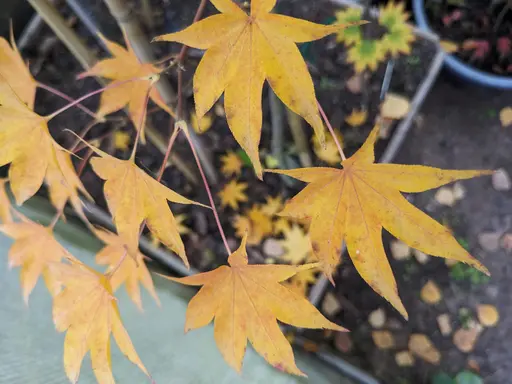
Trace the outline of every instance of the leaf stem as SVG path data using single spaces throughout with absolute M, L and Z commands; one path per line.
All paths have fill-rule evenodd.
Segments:
M 168 161 L 172 148 L 181 129 L 179 126 L 175 125 L 174 128 L 173 132 L 169 140 L 165 155 L 156 180 L 160 182 L 163 176 L 163 174 L 166 168 Z
M 318 100 L 317 99 L 317 104 L 321 115 L 328 129 L 331 134 L 339 152 L 342 159 L 344 161 L 347 159 L 344 153 L 341 145 L 337 137 L 331 124 Z
M 144 128 L 147 109 L 147 106 L 149 99 L 152 87 L 153 86 L 149 87 L 147 92 L 145 96 L 144 103 L 143 102 L 144 108 L 143 113 L 142 113 L 140 118 L 139 125 L 135 127 L 137 132 L 136 137 L 130 158 L 132 162 L 134 161 L 137 147 Z
M 74 152 L 90 130 L 96 125 L 100 123 L 100 121 L 96 120 L 92 120 L 94 121 L 89 122 L 80 133 L 78 136 L 80 137 L 76 139 L 76 140 L 72 147 L 68 150 L 71 152 Z
M 182 129 L 184 132 L 192 152 L 200 173 L 202 179 L 207 193 L 211 208 L 213 212 L 217 226 L 219 230 L 221 236 L 225 247 L 229 255 L 231 255 L 231 251 L 221 224 L 219 216 L 215 206 L 214 200 L 207 180 L 202 167 L 196 150 L 191 139 L 188 131 L 188 127 L 186 126 L 186 122 L 182 120 L 177 122 L 176 125 L 181 125 Z

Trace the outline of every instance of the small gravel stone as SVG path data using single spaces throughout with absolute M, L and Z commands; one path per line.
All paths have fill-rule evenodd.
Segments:
M 486 251 L 490 252 L 494 252 L 498 250 L 500 246 L 500 242 L 501 234 L 500 232 L 483 232 L 478 235 L 478 242 L 481 247 Z
M 399 240 L 395 240 L 391 241 L 390 246 L 391 253 L 394 259 L 399 260 L 404 260 L 410 258 L 411 252 L 411 248 L 406 244 Z
M 414 365 L 414 358 L 410 352 L 408 351 L 402 351 L 395 354 L 395 359 L 398 366 L 403 367 L 409 367 Z
M 416 259 L 418 262 L 419 263 L 423 265 L 427 263 L 430 259 L 430 256 L 418 250 L 414 249 L 413 250 L 413 254 Z
M 450 206 L 450 207 L 454 205 L 456 201 L 455 195 L 452 188 L 446 187 L 442 187 L 436 192 L 435 196 L 435 200 L 441 205 Z
M 386 321 L 386 314 L 384 310 L 385 309 L 380 308 L 371 312 L 368 318 L 368 321 L 372 327 L 378 329 L 383 327 Z
M 270 238 L 265 240 L 263 244 L 263 248 L 262 249 L 264 254 L 268 257 L 278 258 L 279 257 L 284 254 L 284 249 L 279 240 L 272 238 Z

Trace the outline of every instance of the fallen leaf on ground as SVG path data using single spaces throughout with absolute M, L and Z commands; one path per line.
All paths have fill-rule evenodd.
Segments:
M 5 38 L 0 37 L 0 75 L 5 79 L 9 79 L 9 84 L 20 99 L 31 111 L 32 109 L 33 111 L 37 84 L 36 80 L 32 76 L 28 67 L 21 56 L 14 39 L 13 33 L 11 28 L 10 45 Z
M 267 215 L 271 217 L 279 213 L 281 210 L 283 206 L 283 201 L 281 196 L 271 197 L 273 196 L 268 196 L 266 200 L 265 204 L 263 204 L 261 208 L 263 212 Z
M 477 306 L 478 319 L 481 325 L 488 327 L 495 327 L 499 320 L 499 313 L 496 307 L 492 305 L 482 304 Z
M 237 211 L 239 207 L 239 203 L 247 202 L 248 198 L 245 191 L 249 185 L 247 183 L 239 182 L 236 180 L 232 180 L 226 184 L 221 191 L 217 192 L 221 202 L 221 206 L 224 207 L 228 206 Z
M 104 195 L 118 233 L 126 244 L 130 256 L 135 258 L 138 253 L 140 226 L 145 221 L 150 232 L 163 244 L 178 254 L 186 266 L 189 266 L 183 243 L 179 234 L 176 221 L 168 205 L 168 201 L 181 204 L 194 204 L 201 205 L 182 196 L 161 184 L 143 171 L 131 160 L 119 160 L 95 148 L 95 152 L 101 156 L 90 159 L 91 164 L 95 173 L 104 181 Z
M 437 317 L 437 321 L 440 331 L 443 336 L 447 336 L 451 334 L 452 332 L 452 326 L 451 319 L 449 314 L 442 314 L 438 316 Z
M 271 218 L 264 212 L 261 206 L 257 205 L 253 205 L 246 214 L 251 221 L 251 230 L 260 235 L 257 236 L 265 237 L 271 234 L 273 227 Z
M 480 326 L 473 326 L 468 329 L 461 328 L 456 331 L 453 336 L 453 343 L 461 352 L 468 353 L 474 350 L 474 347 L 481 331 Z
M 243 163 L 239 157 L 236 153 L 232 151 L 228 151 L 226 154 L 220 157 L 221 163 L 222 163 L 221 170 L 224 176 L 229 177 L 233 175 L 239 176 L 243 167 Z
M 284 232 L 284 239 L 280 242 L 285 251 L 283 255 L 280 258 L 284 261 L 289 262 L 292 264 L 300 264 L 306 260 L 309 259 L 312 253 L 311 243 L 308 235 L 301 227 L 296 224 L 293 224 L 290 229 Z
M 322 25 L 269 12 L 275 7 L 276 0 L 255 0 L 251 2 L 249 15 L 231 0 L 214 0 L 214 4 L 221 13 L 195 23 L 182 31 L 157 37 L 155 41 L 175 41 L 206 51 L 194 75 L 194 95 L 197 115 L 199 119 L 210 109 L 223 93 L 227 120 L 235 138 L 250 157 L 258 176 L 262 178 L 262 172 L 258 149 L 261 133 L 262 121 L 262 111 L 261 104 L 263 83 L 267 80 L 276 94 L 289 109 L 306 119 L 323 142 L 324 128 L 318 111 L 313 82 L 305 62 L 296 44 L 316 40 L 345 28 L 343 25 Z
M 51 273 L 49 266 L 54 263 L 59 263 L 62 259 L 71 257 L 67 251 L 55 238 L 52 229 L 33 222 L 26 218 L 23 217 L 21 222 L 0 225 L 0 232 L 15 240 L 8 252 L 9 267 L 21 267 L 20 274 L 20 279 L 23 296 L 25 303 L 28 303 L 29 296 L 36 284 L 42 274 L 45 283 L 52 296 L 56 295 L 60 291 L 60 286 L 58 282 Z
M 383 327 L 386 321 L 386 313 L 384 309 L 380 308 L 379 309 L 372 311 L 369 316 L 368 319 L 369 324 L 374 328 L 378 329 Z
M 324 144 L 322 144 L 316 135 L 312 137 L 313 149 L 316 156 L 321 160 L 331 165 L 338 165 L 341 161 L 341 157 L 337 146 L 332 136 L 333 135 L 327 135 Z M 334 131 L 339 142 L 342 148 L 344 144 L 343 137 L 339 130 L 335 129 Z
M 435 347 L 427 336 L 422 334 L 414 334 L 410 336 L 408 347 L 411 353 L 432 364 L 437 365 L 439 364 L 441 359 L 441 355 L 439 351 Z
M 105 243 L 105 247 L 96 254 L 95 260 L 98 265 L 109 265 L 104 274 L 113 273 L 110 279 L 110 283 L 114 292 L 124 283 L 128 295 L 141 311 L 142 309 L 142 303 L 139 285 L 141 283 L 159 305 L 160 302 L 156 293 L 151 275 L 146 266 L 144 261 L 144 257 L 139 251 L 136 255 L 137 258 L 127 257 L 127 249 L 123 240 L 115 234 L 105 230 L 97 229 L 94 234 Z
M 393 258 L 397 260 L 405 260 L 410 258 L 411 254 L 411 249 L 408 245 L 403 242 L 399 240 L 392 240 L 390 244 L 390 250 Z
M 57 331 L 62 332 L 67 331 L 64 343 L 64 366 L 67 377 L 73 384 L 78 381 L 82 360 L 89 350 L 94 373 L 99 383 L 114 383 L 111 367 L 110 344 L 111 333 L 120 350 L 130 361 L 136 365 L 149 377 L 149 374 L 137 354 L 120 318 L 118 306 L 108 279 L 103 275 L 78 262 L 70 264 L 53 264 L 50 271 L 63 286 L 62 290 L 53 300 L 53 318 Z
M 401 193 L 421 192 L 460 179 L 470 178 L 490 173 L 486 171 L 452 171 L 417 165 L 375 164 L 373 147 L 378 134 L 376 127 L 360 150 L 342 163 L 343 169 L 329 168 L 308 168 L 289 170 L 269 170 L 269 172 L 288 175 L 309 184 L 304 189 L 287 203 L 280 215 L 301 219 L 311 219 L 309 233 L 314 254 L 319 261 L 323 271 L 330 280 L 340 259 L 342 240 L 346 243 L 349 254 L 358 272 L 375 291 L 385 298 L 406 318 L 407 313 L 398 295 L 396 283 L 382 244 L 382 229 L 384 228 L 397 238 L 427 254 L 463 261 L 486 273 L 486 269 L 462 247 L 447 229 L 408 202 Z
M 344 332 L 345 329 L 325 319 L 317 309 L 304 298 L 278 283 L 288 279 L 300 271 L 316 267 L 315 264 L 300 266 L 272 265 L 248 265 L 245 236 L 238 250 L 228 257 L 229 266 L 222 266 L 212 271 L 183 278 L 167 278 L 186 285 L 202 286 L 198 293 L 192 298 L 187 309 L 185 327 L 187 331 L 205 326 L 214 320 L 214 334 L 217 345 L 227 363 L 240 373 L 248 339 L 257 352 L 265 358 L 267 362 L 283 371 L 298 375 L 305 375 L 296 367 L 292 349 L 279 327 L 277 321 L 303 328 L 326 328 Z
M 0 223 L 3 224 L 11 223 L 13 221 L 12 217 L 11 206 L 11 202 L 9 198 L 6 190 L 8 181 L 7 179 L 0 179 Z
M 448 187 L 442 187 L 437 190 L 435 196 L 435 200 L 441 205 L 452 207 L 455 204 L 456 200 L 454 193 L 452 188 Z
M 129 133 L 122 131 L 115 131 L 113 136 L 114 142 L 114 148 L 123 152 L 128 150 L 129 145 L 131 141 L 131 136 Z
M 176 225 L 178 230 L 178 233 L 181 235 L 189 234 L 191 232 L 190 229 L 184 223 L 188 218 L 186 214 L 180 214 L 175 216 Z
M 512 187 L 512 182 L 510 177 L 508 173 L 505 169 L 501 168 L 500 167 L 492 176 L 492 184 L 494 189 L 498 191 L 509 191 Z
M 382 117 L 388 119 L 397 120 L 401 119 L 407 115 L 409 111 L 410 106 L 409 102 L 406 98 L 392 93 L 388 93 L 385 98 L 380 110 Z
M 281 217 L 274 221 L 274 226 L 273 230 L 274 234 L 278 235 L 286 232 L 290 230 L 292 224 L 287 218 Z
M 191 124 L 194 131 L 199 134 L 202 134 L 208 131 L 212 126 L 214 120 L 211 114 L 207 114 L 204 116 L 198 121 L 197 116 L 193 113 L 191 116 Z
M 368 115 L 367 111 L 363 109 L 362 110 L 358 110 L 354 109 L 351 113 L 345 120 L 350 126 L 354 127 L 358 127 L 365 123 L 367 119 Z
M 101 93 L 100 105 L 97 114 L 101 116 L 106 116 L 127 106 L 129 115 L 136 129 L 141 130 L 141 138 L 144 142 L 144 129 L 148 97 L 161 108 L 174 117 L 174 112 L 167 106 L 154 86 L 159 77 L 160 68 L 148 63 L 142 65 L 129 43 L 127 49 L 118 44 L 101 37 L 103 41 L 112 54 L 113 58 L 102 59 L 89 70 L 81 74 L 80 78 L 91 76 L 101 77 L 111 80 L 110 87 Z
M 236 215 L 232 223 L 234 229 L 237 237 L 243 238 L 247 232 L 248 234 L 247 244 L 252 245 L 256 245 L 260 244 L 263 239 L 263 234 L 259 232 L 254 231 L 253 227 L 253 223 L 252 223 L 250 218 L 246 216 Z
M 395 354 L 395 360 L 398 366 L 401 367 L 409 367 L 414 365 L 414 358 L 410 352 L 408 351 L 402 351 Z
M 420 294 L 422 301 L 423 301 L 428 304 L 436 304 L 440 302 L 442 298 L 442 294 L 441 291 L 435 282 L 431 280 L 429 280 L 423 287 Z
M 331 317 L 338 313 L 342 308 L 340 303 L 336 296 L 331 292 L 327 292 L 322 302 L 322 312 L 329 317 Z
M 377 330 L 372 332 L 372 338 L 377 348 L 382 349 L 389 349 L 394 347 L 395 345 L 395 341 L 393 336 L 390 331 L 384 330 Z
M 506 127 L 512 124 L 512 107 L 504 107 L 500 112 L 500 120 L 503 127 Z

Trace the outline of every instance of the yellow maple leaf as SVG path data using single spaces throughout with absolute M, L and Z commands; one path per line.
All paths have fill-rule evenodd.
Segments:
M 202 286 L 198 293 L 192 298 L 187 309 L 185 327 L 186 331 L 202 327 L 214 320 L 214 334 L 217 345 L 224 358 L 231 367 L 240 372 L 248 339 L 257 352 L 265 358 L 267 362 L 281 370 L 298 375 L 304 375 L 295 364 L 292 348 L 280 329 L 277 320 L 295 326 L 305 328 L 322 328 L 345 331 L 345 329 L 329 321 L 311 304 L 306 299 L 279 283 L 302 271 L 315 267 L 315 264 L 300 266 L 270 265 L 248 265 L 246 249 L 246 236 L 244 236 L 240 248 L 228 257 L 229 266 L 222 266 L 212 271 L 183 278 L 167 278 L 182 284 L 197 286 Z
M 258 236 L 264 237 L 270 235 L 272 231 L 273 226 L 271 217 L 264 212 L 262 207 L 258 205 L 253 205 L 246 214 L 251 221 L 251 230 L 258 234 Z
M 0 37 L 0 75 L 5 79 L 9 79 L 9 84 L 20 99 L 28 108 L 32 110 L 34 105 L 37 83 L 35 79 L 32 76 L 28 68 L 25 64 L 15 43 L 14 37 L 11 28 L 10 45 L 4 38 Z
M 316 40 L 342 29 L 343 25 L 322 25 L 282 15 L 270 13 L 278 0 L 252 0 L 249 15 L 231 0 L 210 0 L 221 14 L 214 15 L 191 25 L 182 31 L 157 37 L 154 41 L 173 41 L 182 43 L 195 48 L 207 50 L 200 63 L 194 76 L 194 93 L 197 115 L 200 120 L 224 92 L 226 118 L 235 138 L 251 159 L 257 174 L 261 179 L 262 172 L 258 149 L 261 134 L 262 120 L 262 111 L 261 104 L 263 83 L 267 80 L 278 97 L 293 111 L 309 122 L 323 142 L 324 132 L 317 105 L 313 82 L 303 58 L 295 44 Z
M 280 243 L 286 252 L 279 258 L 285 261 L 295 265 L 303 263 L 308 257 L 310 258 L 312 253 L 311 242 L 306 232 L 298 225 L 294 224 L 290 229 L 283 232 L 284 236 L 284 240 L 281 240 Z
M 261 243 L 263 239 L 263 235 L 253 230 L 253 225 L 250 219 L 246 216 L 236 215 L 232 223 L 233 227 L 238 238 L 243 238 L 248 233 L 247 243 L 250 245 L 257 245 Z
M 141 224 L 145 221 L 148 228 L 159 241 L 178 254 L 188 268 L 189 266 L 183 243 L 179 234 L 176 221 L 168 205 L 168 201 L 183 204 L 193 204 L 202 205 L 184 197 L 161 184 L 136 166 L 133 159 L 125 160 L 120 160 L 113 157 L 96 148 L 91 147 L 99 156 L 91 159 L 91 164 L 95 173 L 105 181 L 104 188 L 104 195 L 119 236 L 125 241 L 130 255 L 135 258 L 138 252 L 139 233 Z
M 240 158 L 236 153 L 232 151 L 228 151 L 225 155 L 221 156 L 220 159 L 222 164 L 221 168 L 221 172 L 227 177 L 234 175 L 240 176 L 243 164 Z
M 350 126 L 354 127 L 358 127 L 365 123 L 367 119 L 368 115 L 367 111 L 363 109 L 360 110 L 354 109 L 351 113 L 345 120 Z
M 46 285 L 52 296 L 57 294 L 60 290 L 60 286 L 58 282 L 51 273 L 49 269 L 51 264 L 60 262 L 62 258 L 70 258 L 71 256 L 66 250 L 54 237 L 52 229 L 33 222 L 26 218 L 20 215 L 22 221 L 20 222 L 0 225 L 0 232 L 14 239 L 14 242 L 10 248 L 8 253 L 9 263 L 9 267 L 21 267 L 20 276 L 21 285 L 25 302 L 28 302 L 29 296 L 42 274 Z
M 154 85 L 158 81 L 160 69 L 149 63 L 141 64 L 129 43 L 127 49 L 118 44 L 101 37 L 111 53 L 113 57 L 102 60 L 97 63 L 89 70 L 80 75 L 80 77 L 95 76 L 112 80 L 111 87 L 102 92 L 98 112 L 98 116 L 106 116 L 127 106 L 129 115 L 137 130 L 144 128 L 148 97 L 161 108 L 174 117 L 174 113 L 164 102 Z M 141 130 L 141 139 L 144 140 L 144 130 Z
M 331 135 L 327 135 L 325 142 L 325 146 L 321 144 L 316 136 L 312 137 L 313 149 L 315 155 L 321 160 L 331 165 L 339 164 L 341 161 L 341 157 L 337 146 L 334 140 Z M 339 130 L 335 129 L 335 133 L 342 148 L 344 143 L 343 137 Z
M 7 188 L 7 184 L 8 180 L 6 179 L 0 179 L 0 223 L 5 224 L 13 222 L 12 215 L 11 206 L 11 202 L 8 196 L 6 188 Z
M 283 205 L 283 200 L 281 196 L 277 196 L 273 197 L 272 196 L 268 196 L 265 203 L 261 207 L 262 212 L 271 217 L 275 215 L 282 209 Z
M 131 141 L 131 135 L 126 132 L 120 131 L 115 131 L 113 136 L 114 142 L 114 148 L 121 151 L 127 151 L 129 145 Z
M 274 221 L 273 226 L 273 233 L 277 235 L 283 233 L 290 230 L 291 224 L 290 220 L 287 220 L 289 219 L 283 217 L 279 217 L 278 219 Z
M 246 196 L 245 191 L 249 185 L 247 183 L 237 182 L 236 180 L 232 180 L 226 184 L 222 190 L 218 194 L 221 201 L 221 206 L 224 207 L 229 206 L 235 210 L 237 210 L 240 203 L 248 201 L 247 194 Z
M 64 343 L 64 354 L 63 358 L 66 375 L 73 384 L 78 381 L 82 361 L 85 355 L 89 351 L 94 373 L 99 383 L 114 383 L 111 366 L 110 345 L 110 337 L 113 336 L 121 352 L 147 375 L 149 374 L 136 352 L 128 334 L 121 321 L 116 299 L 113 294 L 109 279 L 77 261 L 70 264 L 53 264 L 50 271 L 63 286 L 62 291 L 53 299 L 53 318 L 57 331 L 62 332 L 67 331 Z
M 393 57 L 400 53 L 409 54 L 411 50 L 411 43 L 416 39 L 411 26 L 406 23 L 410 15 L 404 10 L 405 4 L 403 3 L 395 3 L 391 1 L 381 7 L 379 13 L 379 24 L 387 29 L 382 38 L 382 43 L 383 49 L 390 53 Z
M 307 293 L 307 290 L 310 284 L 314 284 L 317 280 L 316 274 L 318 273 L 317 268 L 310 268 L 312 269 L 303 270 L 299 272 L 294 276 L 287 281 L 282 284 L 300 295 L 305 297 Z
M 114 292 L 124 283 L 127 292 L 132 301 L 136 304 L 139 309 L 142 310 L 142 304 L 140 292 L 139 283 L 143 285 L 153 298 L 160 306 L 160 302 L 156 293 L 151 275 L 146 266 L 144 260 L 142 253 L 138 252 L 135 259 L 131 257 L 126 257 L 127 251 L 124 241 L 120 237 L 115 234 L 105 230 L 97 229 L 94 234 L 105 243 L 105 247 L 97 253 L 95 260 L 99 265 L 108 265 L 106 274 L 112 273 L 109 281 Z
M 453 259 L 467 263 L 488 274 L 487 269 L 464 249 L 451 234 L 449 230 L 409 203 L 401 193 L 421 192 L 460 179 L 466 179 L 492 173 L 488 171 L 454 171 L 416 165 L 374 164 L 374 146 L 378 133 L 378 126 L 355 155 L 342 162 L 343 169 L 327 168 L 306 168 L 286 171 L 268 170 L 274 173 L 285 174 L 308 183 L 304 190 L 290 200 L 281 214 L 298 218 L 311 217 L 310 237 L 314 254 L 320 261 L 323 272 L 332 280 L 332 275 L 340 259 L 342 240 L 346 243 L 349 254 L 356 268 L 363 278 L 374 290 L 385 298 L 407 318 L 407 313 L 399 297 L 395 280 L 384 250 L 382 239 L 383 228 L 408 245 L 430 255 Z
M 76 210 L 81 213 L 81 206 L 78 195 L 79 190 L 90 198 L 73 170 L 69 156 L 53 139 L 49 132 L 47 124 L 48 118 L 43 117 L 30 110 L 16 94 L 4 78 L 0 75 L 0 167 L 10 163 L 9 174 L 10 187 L 18 205 L 22 204 L 36 193 L 45 179 L 49 185 L 52 201 L 61 205 L 65 196 L 69 197 Z
M 191 123 L 192 127 L 196 133 L 201 134 L 202 134 L 208 131 L 211 127 L 213 123 L 214 119 L 211 114 L 204 115 L 199 121 L 197 117 L 194 113 L 191 116 Z

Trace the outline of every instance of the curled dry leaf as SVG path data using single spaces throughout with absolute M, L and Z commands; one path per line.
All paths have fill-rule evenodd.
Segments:
M 396 94 L 388 93 L 385 98 L 384 102 L 381 106 L 381 116 L 387 119 L 397 120 L 401 119 L 407 115 L 409 111 L 410 105 L 409 101 L 405 98 Z
M 97 253 L 95 260 L 98 265 L 109 265 L 105 274 L 113 273 L 110 279 L 110 283 L 114 292 L 124 283 L 128 295 L 141 311 L 142 309 L 142 304 L 139 284 L 142 284 L 158 304 L 160 303 L 154 287 L 153 281 L 144 261 L 144 257 L 139 251 L 136 255 L 137 258 L 127 257 L 127 249 L 123 240 L 115 234 L 105 230 L 97 229 L 94 233 L 99 239 L 105 243 L 105 247 Z
M 248 201 L 248 198 L 245 192 L 248 186 L 248 183 L 239 182 L 236 180 L 230 180 L 218 194 L 221 202 L 221 206 L 224 207 L 228 206 L 237 211 L 240 203 Z
M 102 92 L 98 112 L 98 116 L 105 116 L 127 106 L 129 115 L 136 129 L 141 130 L 141 138 L 144 142 L 144 129 L 148 97 L 161 108 L 174 117 L 174 113 L 164 102 L 154 85 L 159 78 L 160 68 L 148 63 L 143 64 L 138 59 L 130 44 L 127 49 L 118 44 L 108 40 L 101 36 L 104 43 L 114 57 L 101 60 L 89 70 L 80 75 L 80 77 L 95 76 L 112 80 L 111 87 Z
M 222 163 L 221 170 L 224 176 L 229 177 L 233 175 L 239 176 L 243 167 L 243 163 L 240 158 L 236 153 L 232 151 L 228 151 L 226 154 L 220 157 L 221 163 Z
M 60 289 L 60 284 L 54 277 L 49 268 L 51 264 L 58 263 L 64 258 L 71 258 L 71 256 L 63 246 L 58 243 L 54 236 L 52 229 L 33 222 L 21 215 L 21 222 L 0 225 L 0 232 L 15 240 L 8 252 L 9 267 L 21 267 L 20 276 L 21 285 L 25 302 L 28 303 L 29 296 L 36 284 L 42 274 L 45 283 L 52 296 L 56 295 Z
M 441 291 L 435 282 L 431 280 L 429 280 L 423 287 L 420 294 L 421 296 L 422 301 L 423 301 L 428 304 L 436 304 L 440 302 L 442 298 L 442 294 Z
M 460 179 L 470 178 L 490 173 L 486 171 L 452 171 L 423 166 L 374 163 L 374 144 L 378 134 L 376 127 L 360 150 L 342 163 L 343 169 L 329 168 L 306 168 L 290 170 L 268 170 L 270 172 L 288 175 L 309 184 L 296 196 L 289 200 L 281 214 L 298 219 L 307 219 L 311 221 L 309 232 L 314 254 L 319 261 L 323 271 L 330 279 L 340 259 L 342 241 L 346 242 L 349 255 L 358 271 L 374 290 L 385 298 L 406 317 L 407 313 L 398 295 L 396 282 L 384 251 L 382 240 L 382 228 L 409 245 L 429 254 L 465 262 L 486 273 L 486 269 L 463 248 L 446 228 L 409 203 L 401 193 L 421 192 Z
M 439 351 L 435 347 L 427 336 L 422 334 L 414 334 L 410 336 L 408 347 L 411 353 L 432 364 L 437 365 L 440 363 L 441 355 Z
M 342 30 L 345 25 L 322 25 L 269 12 L 274 8 L 276 0 L 255 0 L 251 2 L 249 15 L 231 0 L 213 0 L 213 4 L 221 13 L 195 23 L 182 31 L 157 37 L 155 41 L 176 41 L 195 48 L 206 50 L 194 76 L 194 95 L 197 115 L 200 120 L 223 93 L 226 115 L 229 126 L 235 138 L 251 159 L 257 174 L 261 179 L 262 173 L 258 149 L 262 125 L 262 113 L 261 104 L 263 83 L 267 80 L 276 94 L 289 109 L 306 119 L 323 142 L 324 130 L 318 110 L 313 82 L 303 58 L 295 43 L 302 43 L 319 39 L 325 36 Z
M 395 345 L 395 341 L 393 336 L 390 331 L 384 330 L 377 330 L 372 332 L 372 337 L 375 344 L 379 349 L 389 349 L 394 347 Z
M 280 329 L 277 320 L 295 326 L 305 328 L 322 328 L 345 331 L 345 329 L 325 319 L 318 310 L 303 297 L 280 284 L 301 271 L 314 268 L 315 264 L 299 266 L 275 265 L 248 265 L 245 236 L 239 249 L 228 257 L 229 266 L 222 266 L 212 271 L 183 278 L 167 278 L 185 285 L 202 286 L 198 293 L 192 298 L 187 309 L 185 327 L 186 331 L 202 327 L 214 320 L 214 334 L 217 345 L 227 363 L 240 373 L 248 339 L 257 352 L 264 357 L 267 362 L 281 370 L 298 375 L 304 375 L 295 364 L 292 348 Z
M 107 154 L 96 148 L 91 147 L 99 156 L 91 159 L 91 164 L 95 173 L 105 181 L 104 188 L 104 194 L 119 235 L 126 244 L 129 254 L 132 258 L 137 258 L 140 227 L 144 220 L 149 229 L 160 242 L 178 254 L 188 268 L 189 265 L 183 243 L 179 234 L 176 221 L 168 205 L 168 201 L 183 204 L 194 204 L 201 205 L 182 196 L 161 184 L 144 172 L 131 160 L 119 160 Z
M 495 327 L 499 320 L 499 313 L 496 307 L 492 305 L 482 304 L 477 306 L 478 319 L 481 325 L 488 327 Z
M 149 377 L 149 374 L 137 354 L 126 330 L 121 321 L 116 299 L 113 294 L 109 279 L 77 261 L 70 264 L 52 264 L 51 272 L 59 283 L 63 285 L 62 291 L 53 300 L 53 318 L 57 331 L 62 332 L 67 331 L 64 343 L 64 366 L 67 377 L 73 384 L 78 381 L 82 360 L 89 350 L 93 369 L 98 383 L 114 383 L 111 366 L 110 345 L 110 337 L 113 336 L 120 350 L 130 361 L 136 365 Z
M 503 127 L 507 127 L 512 124 L 512 107 L 504 107 L 500 112 L 500 120 Z

